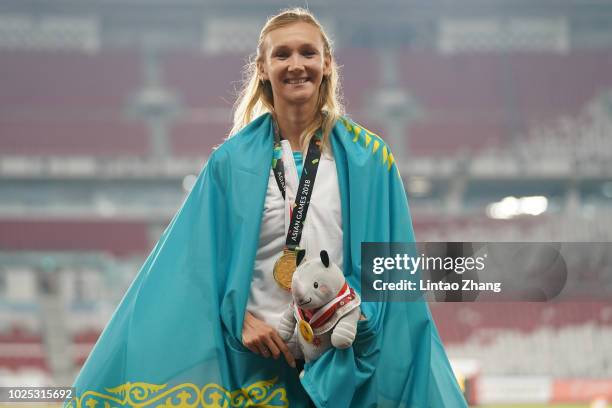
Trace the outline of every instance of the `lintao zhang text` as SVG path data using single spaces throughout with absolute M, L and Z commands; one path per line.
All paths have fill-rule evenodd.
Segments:
M 429 280 L 419 280 L 417 286 L 417 282 L 403 279 L 395 282 L 385 282 L 382 280 L 377 280 L 373 281 L 373 289 L 377 291 L 464 291 L 490 291 L 496 293 L 501 292 L 501 282 L 480 282 L 469 279 L 464 279 L 460 282 L 437 282 Z

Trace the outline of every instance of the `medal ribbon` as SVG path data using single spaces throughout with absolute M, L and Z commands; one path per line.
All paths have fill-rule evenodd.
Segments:
M 298 247 L 301 237 L 304 223 L 312 194 L 321 154 L 320 141 L 316 133 L 311 139 L 301 176 L 299 181 L 298 192 L 295 199 L 294 208 L 291 212 L 290 221 L 286 239 L 286 248 L 294 250 Z M 278 187 L 285 200 L 285 179 L 284 168 L 282 158 L 282 150 L 278 125 L 274 121 L 274 146 L 272 167 Z
M 354 298 L 354 293 L 353 289 L 349 287 L 346 282 L 334 299 L 316 311 L 310 318 L 306 319 L 304 315 L 308 312 L 301 309 L 295 305 L 298 316 L 303 320 L 306 320 L 313 329 L 319 327 L 323 324 L 333 315 L 338 308 L 338 304 L 343 301 L 348 302 Z

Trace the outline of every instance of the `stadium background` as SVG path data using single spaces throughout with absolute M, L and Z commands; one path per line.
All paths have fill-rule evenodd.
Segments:
M 113 0 L 1 0 L 0 5 L 0 385 L 69 385 L 147 254 L 189 190 L 212 148 L 223 141 L 230 126 L 231 109 L 246 58 L 254 51 L 257 35 L 267 16 L 286 6 L 303 5 L 277 1 Z M 418 241 L 611 241 L 612 221 L 612 1 L 599 0 L 466 0 L 456 1 L 384 0 L 373 2 L 339 0 L 332 3 L 312 1 L 308 4 L 331 34 L 342 71 L 346 111 L 391 144 L 409 196 Z M 604 405 L 612 396 L 612 301 L 586 294 L 573 303 L 434 304 L 430 305 L 447 350 L 473 404 L 537 404 L 569 403 Z M 609 253 L 584 260 L 584 278 L 596 289 L 609 283 Z

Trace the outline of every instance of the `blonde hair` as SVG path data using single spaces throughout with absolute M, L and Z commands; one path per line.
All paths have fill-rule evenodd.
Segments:
M 260 32 L 256 53 L 245 66 L 242 87 L 234 106 L 233 126 L 230 132 L 230 137 L 247 125 L 254 119 L 262 114 L 269 112 L 275 117 L 273 97 L 270 81 L 262 81 L 259 75 L 258 65 L 262 63 L 264 58 L 264 41 L 267 34 L 274 30 L 299 22 L 304 22 L 312 25 L 319 30 L 324 44 L 324 57 L 329 57 L 331 62 L 331 74 L 324 77 L 320 86 L 315 119 L 303 132 L 300 137 L 302 149 L 307 146 L 315 132 L 321 127 L 323 136 L 323 146 L 329 146 L 329 136 L 335 123 L 344 113 L 344 108 L 341 102 L 341 96 L 338 65 L 334 61 L 331 42 L 318 21 L 310 12 L 302 8 L 293 8 L 282 11 L 268 20 Z

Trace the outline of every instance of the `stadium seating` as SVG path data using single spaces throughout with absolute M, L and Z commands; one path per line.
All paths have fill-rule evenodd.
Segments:
M 134 50 L 103 50 L 93 54 L 73 52 L 41 51 L 0 51 L 0 90 L 0 109 L 4 112 L 25 112 L 31 115 L 41 112 L 47 115 L 54 112 L 83 114 L 85 109 L 94 110 L 105 110 L 118 112 L 123 108 L 127 98 L 141 83 L 139 54 Z
M 171 133 L 172 135 L 171 147 L 172 151 L 175 156 L 196 156 L 205 157 L 209 156 L 213 149 L 224 141 L 229 133 L 230 127 L 230 123 L 212 123 L 200 122 L 180 121 L 172 125 Z
M 48 51 L 0 51 L 0 86 L 2 90 L 0 97 L 0 154 L 41 155 L 147 155 L 149 151 L 147 131 L 143 123 L 126 120 L 124 112 L 130 96 L 141 85 L 139 56 L 134 50 L 105 50 L 95 54 Z
M 484 213 L 460 216 L 432 216 L 428 214 L 419 214 L 418 210 L 413 212 L 414 225 L 415 233 L 419 241 L 459 241 L 508 242 L 583 241 L 606 242 L 612 239 L 612 218 L 610 212 L 603 207 L 576 214 L 553 213 L 537 216 L 525 215 L 508 220 L 489 219 Z
M 184 104 L 192 108 L 231 108 L 235 99 L 242 77 L 242 69 L 246 62 L 245 57 L 230 54 L 210 56 L 199 53 L 180 51 L 164 53 L 161 57 L 161 64 L 163 75 L 163 81 L 170 89 L 179 93 Z
M 372 49 L 364 49 L 355 48 L 353 49 L 341 49 L 336 52 L 336 60 L 340 68 L 342 88 L 342 90 L 347 111 L 359 117 L 363 110 L 367 109 L 371 92 L 379 83 L 380 71 L 381 69 L 377 54 Z
M 612 373 L 612 347 L 606 339 L 612 335 L 612 302 L 583 302 L 567 303 L 518 303 L 432 304 L 432 312 L 448 353 L 452 358 L 471 358 L 480 361 L 483 374 L 504 375 L 552 375 L 558 377 L 606 377 Z
M 148 155 L 150 150 L 147 130 L 143 123 L 125 120 L 118 118 L 99 120 L 89 120 L 78 118 L 69 119 L 23 120 L 6 120 L 0 119 L 0 155 L 19 155 L 34 156 L 45 155 L 68 156 L 138 156 L 143 157 Z
M 598 95 L 602 89 L 608 89 L 612 87 L 612 79 L 608 73 L 610 67 L 612 63 L 612 53 L 608 52 L 581 50 L 575 50 L 571 53 L 566 55 L 541 53 L 526 53 L 513 55 L 506 60 L 507 68 L 511 76 L 511 83 L 515 106 L 526 125 L 544 120 L 549 120 L 561 115 L 568 115 L 577 114 L 585 104 Z
M 414 97 L 423 114 L 407 128 L 409 154 L 445 155 L 482 150 L 511 144 L 517 137 L 562 115 L 577 115 L 587 103 L 612 86 L 612 82 L 605 68 L 612 60 L 610 53 L 598 51 L 576 51 L 567 55 L 534 53 L 440 55 L 430 51 L 398 50 L 397 66 L 400 86 Z M 70 52 L 2 51 L 0 71 L 0 110 L 0 154 L 36 154 L 147 155 L 151 150 L 144 123 L 124 120 L 124 113 L 131 96 L 144 86 L 142 62 L 137 52 L 126 50 L 104 50 L 94 54 Z M 205 154 L 225 137 L 231 121 L 230 112 L 240 83 L 245 57 L 233 54 L 209 55 L 185 51 L 173 51 L 160 54 L 160 82 L 172 92 L 176 92 L 185 111 L 172 127 L 170 144 L 175 155 Z M 368 116 L 374 91 L 381 85 L 380 55 L 369 49 L 350 48 L 337 50 L 337 61 L 342 68 L 343 88 L 348 112 L 387 138 L 386 130 Z M 527 154 L 553 148 L 572 149 L 587 160 L 591 152 L 542 137 L 525 145 L 522 137 L 517 147 Z M 580 146 L 608 145 L 605 139 L 585 141 Z
M 437 153 L 469 151 L 478 151 L 486 147 L 510 144 L 519 136 L 534 127 L 563 115 L 577 115 L 587 103 L 598 97 L 601 91 L 612 87 L 612 80 L 607 72 L 612 60 L 611 53 L 582 51 L 564 55 L 543 53 L 465 54 L 448 56 L 425 52 L 406 51 L 400 58 L 401 84 L 415 96 L 425 113 L 424 120 L 415 122 L 409 129 L 410 153 Z M 530 150 L 537 154 L 541 149 Z
M 33 332 L 23 328 L 24 327 L 15 325 L 0 331 L 0 368 L 7 369 L 14 371 L 18 369 L 29 368 L 35 368 L 41 370 L 47 370 L 47 366 L 42 341 L 42 336 L 40 332 Z
M 117 256 L 136 255 L 141 255 L 149 250 L 152 246 L 149 240 L 147 223 L 132 221 L 100 221 L 74 220 L 52 221 L 22 220 L 20 221 L 0 221 L 0 245 L 4 250 L 73 251 L 107 251 Z

